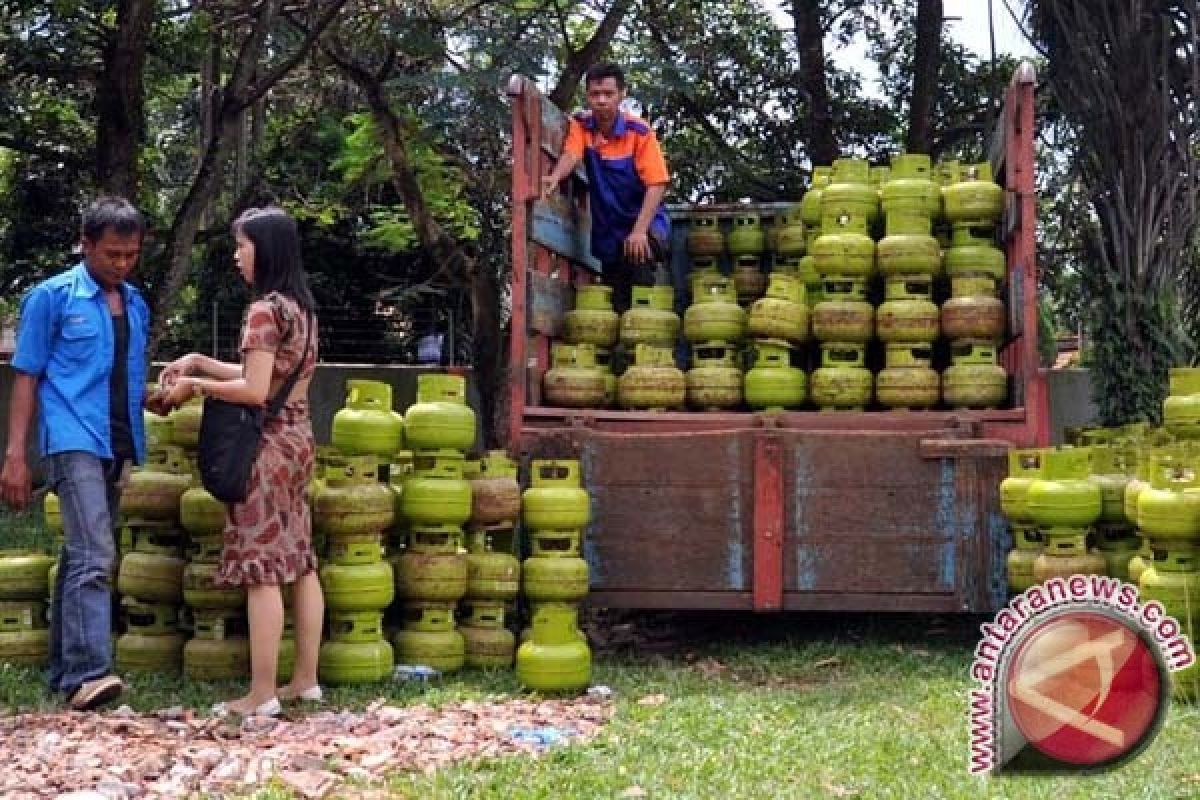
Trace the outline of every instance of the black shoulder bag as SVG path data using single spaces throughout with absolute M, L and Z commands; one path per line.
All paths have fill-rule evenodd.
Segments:
M 229 504 L 243 502 L 248 494 L 248 486 L 253 466 L 259 452 L 264 424 L 266 420 L 278 414 L 299 378 L 305 365 L 311 342 L 311 321 L 309 322 L 304 351 L 296 368 L 265 408 L 235 403 L 209 396 L 204 399 L 197 455 L 200 478 L 205 489 L 219 501 Z

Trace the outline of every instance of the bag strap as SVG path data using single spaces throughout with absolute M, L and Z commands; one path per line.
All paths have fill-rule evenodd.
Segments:
M 266 410 L 267 418 L 277 415 L 282 408 L 304 369 L 312 338 L 312 313 L 306 311 L 305 315 L 306 323 L 306 339 L 303 353 L 296 367 L 274 397 L 269 403 Z

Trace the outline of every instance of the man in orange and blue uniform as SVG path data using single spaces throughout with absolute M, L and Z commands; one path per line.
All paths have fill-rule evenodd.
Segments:
M 543 177 L 542 194 L 548 200 L 580 161 L 584 162 L 588 178 L 592 227 L 591 254 L 601 262 L 605 281 L 614 288 L 614 304 L 619 311 L 629 308 L 631 287 L 634 281 L 649 283 L 654 265 L 665 263 L 671 226 L 662 202 L 670 179 L 666 163 L 654 132 L 646 122 L 619 108 L 625 96 L 625 78 L 620 66 L 608 63 L 593 66 L 585 75 L 588 110 L 572 116 L 559 160 L 551 174 Z

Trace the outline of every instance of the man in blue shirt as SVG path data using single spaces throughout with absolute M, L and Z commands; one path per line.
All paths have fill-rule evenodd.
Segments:
M 49 486 L 59 497 L 64 533 L 52 606 L 49 683 L 52 690 L 64 692 L 72 709 L 88 710 L 114 700 L 125 687 L 112 672 L 111 624 L 112 608 L 111 582 L 117 557 L 113 527 L 121 490 L 131 464 L 145 459 L 142 413 L 150 312 L 140 294 L 127 280 L 139 260 L 145 229 L 144 217 L 124 198 L 101 197 L 83 215 L 81 238 L 83 262 L 35 286 L 23 299 L 13 364 L 16 374 L 9 417 L 7 446 L 0 478 L 0 499 L 18 510 L 31 502 L 31 476 L 26 460 L 27 437 L 35 408 L 39 410 L 39 442 Z

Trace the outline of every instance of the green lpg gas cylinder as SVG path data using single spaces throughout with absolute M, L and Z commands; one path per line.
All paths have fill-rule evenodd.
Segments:
M 181 498 L 191 485 L 192 470 L 182 449 L 172 446 L 148 453 L 144 467 L 134 469 L 129 476 L 129 482 L 121 494 L 120 511 L 124 516 L 146 519 L 166 519 L 173 520 L 178 518 Z
M 606 387 L 604 374 L 596 368 L 594 347 L 588 343 L 578 345 L 555 343 L 552 348 L 552 367 L 543 375 L 543 393 L 548 405 L 571 408 L 598 408 L 604 404 Z
M 920 216 L 915 217 L 894 213 L 887 216 L 886 236 L 877 243 L 876 258 L 879 270 L 884 276 L 913 275 L 933 276 L 940 273 L 942 256 L 940 244 L 931 234 L 932 224 L 928 217 Z
M 417 402 L 408 409 L 405 416 L 407 446 L 413 450 L 433 450 L 445 448 L 466 451 L 475 443 L 476 421 L 474 412 L 466 403 L 466 380 L 462 375 L 440 374 L 422 374 L 417 377 Z
M 330 611 L 329 616 L 329 636 L 332 641 L 343 642 L 369 642 L 383 639 L 383 611 Z
M 807 379 L 804 371 L 790 365 L 792 346 L 784 340 L 764 339 L 753 342 L 754 364 L 745 376 L 744 391 L 747 404 L 752 408 L 766 410 L 779 410 L 798 407 L 805 402 L 807 391 Z
M 0 632 L 8 632 L 46 628 L 48 623 L 46 603 L 40 600 L 10 600 L 0 602 Z
M 631 308 L 620 316 L 619 341 L 630 349 L 642 343 L 668 348 L 673 347 L 679 334 L 680 326 L 679 316 L 674 313 L 674 292 L 670 286 L 633 286 L 631 292 Z
M 185 531 L 194 537 L 200 537 L 222 534 L 227 520 L 227 507 L 210 494 L 202 485 L 197 475 L 193 475 L 192 481 L 189 487 L 180 497 L 180 522 Z
M 1155 546 L 1185 542 L 1200 538 L 1200 478 L 1193 466 L 1185 461 L 1166 458 L 1161 458 L 1152 469 L 1150 487 L 1142 489 L 1137 499 L 1137 524 L 1143 536 L 1147 537 Z
M 1168 549 L 1153 547 L 1153 561 L 1142 574 L 1139 581 L 1139 593 L 1143 602 L 1156 600 L 1162 604 L 1168 614 L 1175 617 L 1182 624 L 1192 627 L 1189 623 L 1200 622 L 1200 567 L 1194 547 L 1186 546 Z
M 143 410 L 143 421 L 145 437 L 146 450 L 155 450 L 173 443 L 173 430 L 169 416 L 161 416 L 148 410 Z M 145 395 L 149 397 L 157 388 L 157 384 L 148 384 Z
M 413 473 L 404 481 L 401 508 L 405 518 L 412 526 L 439 525 L 462 526 L 470 518 L 472 505 L 470 483 L 463 478 L 465 460 L 460 452 L 443 450 L 417 453 L 414 459 Z
M 997 341 L 1003 337 L 1006 325 L 1006 312 L 1003 302 L 994 295 L 994 290 L 985 291 L 979 286 L 980 278 L 969 276 L 961 276 L 952 279 L 952 296 L 943 303 L 941 311 L 941 328 L 944 335 L 951 340 L 974 339 Z M 990 278 L 981 278 L 990 286 Z
M 686 246 L 688 254 L 692 256 L 720 256 L 725 250 L 725 236 L 719 226 L 719 216 L 714 213 L 698 212 L 691 217 L 688 231 L 686 235 Z
M 630 367 L 619 377 L 617 389 L 618 403 L 622 408 L 652 410 L 680 409 L 684 407 L 686 398 L 686 380 L 683 372 L 676 367 L 672 349 L 642 343 L 637 345 L 634 358 L 634 365 Z
M 117 589 L 122 595 L 129 595 L 146 602 L 179 604 L 182 600 L 183 573 L 186 563 L 182 558 L 154 553 L 131 552 L 123 557 L 118 570 Z
M 508 668 L 512 666 L 516 648 L 516 642 L 514 634 L 504 627 L 504 606 L 500 604 L 485 604 L 475 603 L 470 608 L 470 613 L 458 629 L 463 637 L 465 645 L 465 662 L 467 666 L 483 669 Z
M 1099 523 L 1124 525 L 1124 495 L 1126 487 L 1131 478 L 1133 459 L 1131 455 L 1126 449 L 1107 445 L 1098 445 L 1091 448 L 1092 463 L 1090 480 L 1102 490 L 1102 510 Z
M 1036 583 L 1043 583 L 1053 578 L 1067 578 L 1075 574 L 1092 575 L 1106 575 L 1107 561 L 1097 550 L 1088 548 L 1086 543 L 1087 537 L 1086 531 L 1082 529 L 1071 535 L 1047 536 L 1044 551 L 1034 560 L 1033 575 Z
M 744 307 L 748 306 L 763 295 L 767 286 L 767 275 L 763 272 L 761 259 L 755 255 L 744 255 L 736 257 L 732 276 L 737 302 Z
M 405 600 L 457 601 L 466 595 L 468 583 L 468 562 L 466 553 L 440 553 L 414 552 L 410 550 L 396 558 L 397 569 L 395 573 L 396 593 Z
M 130 542 L 129 551 L 183 557 L 185 534 L 170 520 L 128 520 L 119 530 L 119 535 Z
M 178 632 L 180 625 L 179 610 L 177 606 L 169 604 L 144 603 L 130 596 L 121 598 L 121 612 L 127 631 L 145 635 L 158 635 Z
M 433 632 L 454 630 L 456 626 L 455 617 L 455 609 L 456 603 L 452 601 L 417 601 L 412 600 L 404 602 L 402 610 L 402 627 L 406 630 Z
M 612 347 L 618 341 L 619 325 L 619 317 L 612 306 L 612 288 L 602 284 L 579 285 L 575 289 L 575 308 L 564 315 L 564 336 L 567 342 L 575 344 L 590 344 L 597 347 Z
M 1200 368 L 1171 368 L 1169 375 L 1169 396 L 1165 398 L 1163 405 L 1163 423 L 1167 430 L 1180 439 L 1200 439 Z
M 942 203 L 940 189 L 934 181 L 931 161 L 927 154 L 896 154 L 891 159 L 891 168 L 887 179 L 881 187 L 881 204 L 883 213 L 888 216 L 897 215 L 924 217 L 930 219 L 940 216 Z
M 397 632 L 393 640 L 397 658 L 402 664 L 428 666 L 445 674 L 460 670 L 465 662 L 465 641 L 460 631 L 456 630 L 434 631 L 402 630 Z
M 1008 554 L 1006 561 L 1009 591 L 1016 593 L 1024 591 L 1037 583 L 1034 572 L 1034 564 L 1042 552 L 1043 546 L 1041 537 L 1036 529 L 1026 528 L 1014 531 L 1015 548 Z
M 752 212 L 742 212 L 734 215 L 731 221 L 731 229 L 726 238 L 726 247 L 729 253 L 735 257 L 743 255 L 757 255 L 765 251 L 766 237 L 759 214 Z
M 591 677 L 591 652 L 587 644 L 577 635 L 577 610 L 569 605 L 557 604 L 543 604 L 537 608 L 533 618 L 531 638 L 519 647 L 516 658 L 516 678 L 527 688 L 542 692 L 579 691 L 587 688 Z
M 585 560 L 576 556 L 558 557 L 531 557 L 525 560 L 522 567 L 524 595 L 533 602 L 553 601 L 573 603 L 583 599 L 587 595 L 589 584 L 589 569 Z
M 344 407 L 335 414 L 332 423 L 332 444 L 340 451 L 348 455 L 372 455 L 383 458 L 389 457 L 404 447 L 404 418 L 393 410 L 391 386 L 380 381 L 362 380 L 347 380 L 346 385 L 347 393 Z
M 885 301 L 877 308 L 875 316 L 875 327 L 879 339 L 886 343 L 932 343 L 939 337 L 939 307 L 932 302 L 932 279 L 926 276 L 906 276 L 898 278 L 890 278 L 886 283 Z
M 197 396 L 190 399 L 177 408 L 171 411 L 167 417 L 171 436 L 170 444 L 179 447 L 193 449 L 198 445 L 203 409 L 203 398 Z
M 806 231 L 802 215 L 802 208 L 798 205 L 794 205 L 783 214 L 777 229 L 776 240 L 774 250 L 778 257 L 802 256 L 806 248 Z
M 936 405 L 940 397 L 940 376 L 931 368 L 932 352 L 930 345 L 922 345 L 889 343 L 887 347 L 887 366 L 876 375 L 875 393 L 879 403 L 889 408 L 924 409 Z
M 832 166 L 814 166 L 808 191 L 803 195 L 800 206 L 801 218 L 809 232 L 818 231 L 821 224 L 821 197 L 823 189 L 828 186 L 832 178 Z
M 115 650 L 115 662 L 118 672 L 167 673 L 177 673 L 182 669 L 185 639 L 182 633 L 172 633 L 151 635 L 128 632 L 117 638 Z
M 330 465 L 325 468 L 323 481 L 316 489 L 312 505 L 313 526 L 328 536 L 381 532 L 393 523 L 395 512 L 393 494 L 378 478 L 378 459 L 372 455 L 345 458 L 340 465 Z
M 48 574 L 51 567 L 55 562 L 54 558 L 47 554 L 18 549 L 0 550 L 0 600 L 41 600 L 47 596 Z
M 813 372 L 811 383 L 812 401 L 823 410 L 861 410 L 871 402 L 874 379 L 869 370 L 865 368 L 865 353 L 862 344 L 835 342 L 823 342 L 821 346 L 822 356 L 822 366 Z
M 821 193 L 821 219 L 823 231 L 828 232 L 830 220 L 845 219 L 865 227 L 868 222 L 879 215 L 879 191 L 870 185 L 870 168 L 865 160 L 841 158 L 834 161 L 831 182 Z
M 248 638 L 241 636 L 217 639 L 195 638 L 187 641 L 183 649 L 183 672 L 187 679 L 204 682 L 242 679 L 250 673 L 250 646 Z
M 967 165 L 962 172 L 959 180 L 943 188 L 944 214 L 952 223 L 965 221 L 992 222 L 998 221 L 1003 213 L 1004 193 L 1000 186 L 994 182 L 990 163 L 984 162 L 977 164 Z
M 43 666 L 48 662 L 49 648 L 49 631 L 44 629 L 0 631 L 0 664 L 32 666 Z
M 1008 378 L 1004 368 L 995 363 L 995 351 L 992 343 L 966 340 L 950 344 L 954 364 L 943 371 L 942 380 L 942 394 L 944 403 L 953 408 L 968 408 L 979 409 L 999 407 L 1007 398 Z
M 1032 521 L 1045 531 L 1054 528 L 1084 529 L 1098 521 L 1102 508 L 1102 500 L 1100 488 L 1088 480 L 1090 469 L 1090 451 L 1086 448 L 1068 448 L 1064 449 L 1048 449 L 1043 452 L 1042 474 L 1030 484 L 1026 492 L 1026 511 Z
M 945 269 L 951 278 L 966 274 L 982 274 L 990 277 L 997 282 L 1002 281 L 1006 274 L 1006 262 L 1005 253 L 995 246 L 991 227 L 986 227 L 981 229 L 970 225 L 956 225 L 953 229 L 950 248 L 945 251 L 943 258 Z
M 341 565 L 355 565 L 376 563 L 384 558 L 384 535 L 380 533 L 366 533 L 364 534 L 338 535 L 330 538 L 327 550 L 327 558 L 330 563 Z
M 693 298 L 704 294 L 704 282 L 714 279 L 727 277 L 719 270 L 716 257 L 702 256 L 693 259 L 688 278 L 690 293 Z
M 866 299 L 866 287 L 864 281 L 840 277 L 826 279 L 824 283 L 824 299 L 813 308 L 812 315 L 812 334 L 822 342 L 866 343 L 874 336 L 875 324 L 875 310 Z
M 810 314 L 806 299 L 806 288 L 799 276 L 781 272 L 771 272 L 766 295 L 755 301 L 749 311 L 746 328 L 747 334 L 753 337 L 783 339 L 796 344 L 808 339 Z
M 467 556 L 467 597 L 473 600 L 492 600 L 507 601 L 517 596 L 521 577 L 520 561 L 511 552 L 514 535 L 512 526 L 496 530 L 476 529 L 469 534 L 469 550 Z M 496 543 L 502 543 L 507 549 L 500 549 Z
M 721 342 L 712 342 L 693 346 L 693 368 L 686 373 L 687 398 L 689 406 L 703 410 L 718 410 L 738 407 L 742 401 L 742 372 L 736 366 L 736 351 L 733 345 Z
M 1008 454 L 1008 476 L 1001 482 L 1000 489 L 1001 510 L 1010 522 L 1017 527 L 1032 526 L 1033 520 L 1028 513 L 1027 502 L 1028 489 L 1034 481 L 1040 478 L 1042 473 L 1042 451 L 1038 449 L 1011 449 Z
M 183 584 L 182 596 L 185 604 L 192 608 L 211 609 L 236 609 L 244 607 L 246 599 L 245 588 L 238 586 L 225 586 L 215 583 L 219 565 L 210 563 L 192 562 L 185 567 L 182 578 Z
M 746 331 L 746 311 L 737 304 L 735 291 L 732 281 L 723 277 L 712 277 L 693 282 L 693 304 L 686 309 L 683 322 L 684 338 L 694 344 L 712 341 L 737 343 L 741 341 Z
M 470 483 L 472 502 L 470 521 L 472 525 L 486 526 L 516 521 L 520 514 L 521 492 L 517 477 L 518 471 L 517 465 L 504 450 L 491 450 L 478 459 L 467 463 L 464 469 L 464 475 Z
M 391 563 L 382 561 L 371 564 L 341 565 L 328 563 L 321 567 L 319 574 L 327 608 L 332 611 L 372 611 L 386 608 L 393 601 L 395 594 L 395 585 Z
M 391 676 L 395 663 L 392 645 L 385 639 L 368 642 L 351 642 L 327 641 L 320 647 L 318 674 L 321 682 L 333 685 L 350 685 L 381 682 Z
M 810 249 L 815 270 L 824 276 L 844 276 L 862 280 L 871 276 L 875 270 L 876 243 L 867 235 L 865 223 L 856 224 L 844 217 L 824 220 L 821 234 L 816 238 Z
M 522 506 L 525 526 L 530 530 L 548 529 L 555 530 L 585 528 L 590 520 L 590 497 L 582 485 L 579 460 L 542 460 L 536 459 L 531 462 L 531 485 L 523 494 Z

